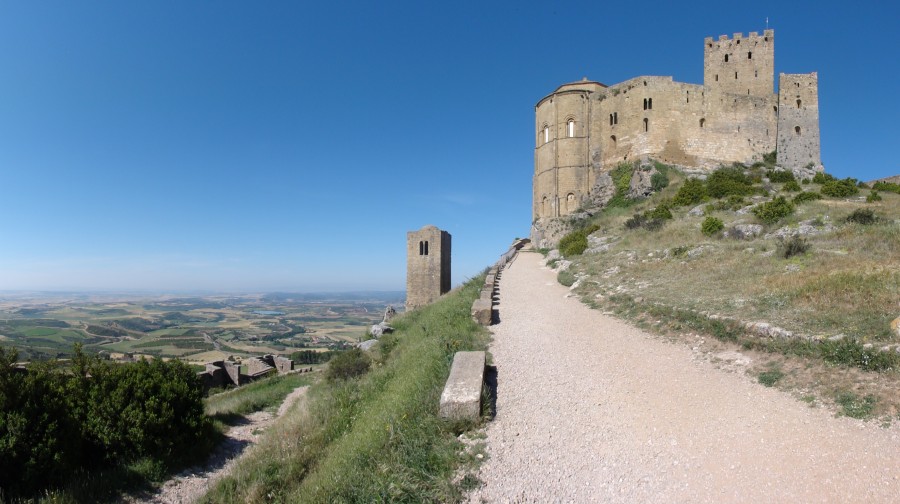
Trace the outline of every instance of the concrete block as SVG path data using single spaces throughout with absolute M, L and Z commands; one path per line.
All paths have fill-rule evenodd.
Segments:
M 477 323 L 483 326 L 490 326 L 492 319 L 492 308 L 493 304 L 490 298 L 486 299 L 482 297 L 474 301 L 472 308 L 472 315 Z
M 485 351 L 463 351 L 455 354 L 448 379 L 440 399 L 439 415 L 443 418 L 477 420 L 480 416 L 481 409 L 480 404 L 482 386 L 484 377 L 485 359 Z

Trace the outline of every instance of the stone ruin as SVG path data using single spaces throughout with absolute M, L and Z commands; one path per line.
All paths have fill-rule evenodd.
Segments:
M 245 359 L 242 363 L 247 365 L 247 374 L 240 374 L 240 364 L 226 360 L 207 363 L 205 371 L 196 373 L 203 383 L 204 390 L 232 386 L 236 387 L 276 373 L 280 375 L 289 373 L 295 370 L 294 360 L 285 357 L 268 354 L 263 356 Z

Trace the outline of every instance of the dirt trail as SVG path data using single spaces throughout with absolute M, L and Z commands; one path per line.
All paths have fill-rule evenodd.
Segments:
M 471 502 L 895 502 L 900 496 L 900 429 L 834 416 L 825 410 L 811 408 L 784 393 L 756 384 L 746 374 L 723 371 L 682 344 L 668 343 L 583 305 L 558 283 L 539 254 L 525 252 L 503 273 L 500 285 L 499 324 L 492 327 L 494 338 L 491 349 L 498 374 L 497 416 L 486 428 L 487 459 L 478 475 L 486 484 L 469 495 Z
M 275 415 L 266 411 L 255 412 L 245 417 L 245 421 L 230 428 L 226 434 L 226 438 L 213 454 L 204 466 L 190 468 L 177 475 L 162 485 L 160 489 L 153 495 L 130 501 L 157 504 L 186 504 L 191 503 L 202 497 L 217 480 L 230 472 L 235 463 L 246 449 L 257 442 L 262 433 L 306 394 L 308 386 L 302 386 L 293 390 L 285 399 Z

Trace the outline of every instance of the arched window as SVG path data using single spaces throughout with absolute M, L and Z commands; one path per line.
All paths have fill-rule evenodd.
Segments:
M 566 206 L 567 212 L 574 212 L 576 209 L 576 199 L 574 194 L 572 193 L 568 193 L 566 197 Z
M 541 206 L 540 215 L 545 216 L 547 215 L 547 198 L 548 197 L 544 196 L 541 202 Z
M 645 99 L 643 99 L 643 110 L 647 110 L 648 106 L 648 101 L 645 97 Z
M 748 52 L 748 59 L 752 59 L 752 52 Z
M 613 114 L 610 114 L 609 117 L 609 125 L 612 126 L 613 124 Z
M 613 115 L 614 120 L 614 124 L 617 124 L 618 122 L 617 116 L 617 112 L 614 112 Z
M 645 118 L 643 119 L 644 131 L 647 132 L 649 131 L 649 123 L 647 118 Z
M 794 131 L 795 129 L 795 134 L 799 136 L 801 135 L 801 127 L 799 126 L 795 126 Z
M 549 140 L 549 126 L 545 125 L 543 131 L 543 142 L 548 144 Z
M 419 244 L 419 251 L 420 255 L 427 256 L 428 254 L 428 241 L 420 241 Z
M 800 107 L 801 109 L 801 103 L 802 103 L 800 99 L 797 99 L 796 102 L 798 110 Z
M 652 109 L 652 98 L 648 98 L 647 102 L 648 104 L 647 108 L 650 109 Z
M 571 138 L 575 136 L 575 120 L 570 118 L 567 122 L 567 136 Z
M 611 148 L 614 150 L 616 148 L 617 144 L 617 139 L 615 135 L 611 135 L 613 136 L 610 136 L 611 144 Z
M 705 118 L 701 118 L 699 122 L 700 128 L 704 128 L 705 124 Z

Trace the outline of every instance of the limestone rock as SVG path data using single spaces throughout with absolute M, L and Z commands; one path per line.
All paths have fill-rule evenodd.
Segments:
M 364 351 L 369 351 L 378 343 L 378 339 L 371 339 L 359 343 L 357 347 Z
M 396 311 L 392 305 L 389 305 L 386 309 L 383 318 L 383 323 L 387 323 L 388 322 L 396 315 Z
M 705 210 L 706 204 L 700 204 L 702 205 L 698 205 L 692 209 L 688 212 L 688 215 L 693 216 L 702 216 L 705 214 Z
M 752 239 L 762 234 L 763 226 L 756 224 L 737 224 L 725 231 L 724 236 L 735 239 Z
M 383 323 L 376 324 L 371 327 L 370 332 L 376 339 L 386 334 L 393 332 L 393 328 L 387 325 L 386 323 L 382 322 Z
M 647 197 L 653 193 L 651 180 L 653 175 L 658 172 L 654 165 L 648 165 L 634 171 L 629 186 L 629 197 L 635 199 Z
M 597 178 L 596 182 L 590 191 L 590 196 L 591 202 L 594 206 L 603 207 L 610 201 L 615 194 L 616 190 L 614 182 L 608 172 L 602 172 Z

